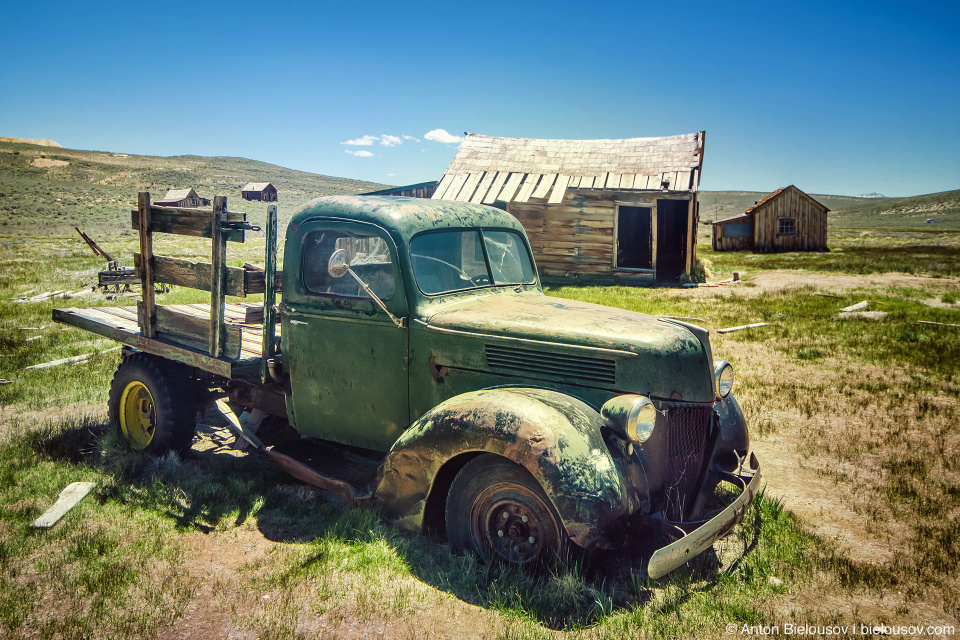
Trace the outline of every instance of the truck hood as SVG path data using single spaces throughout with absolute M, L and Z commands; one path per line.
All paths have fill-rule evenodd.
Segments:
M 714 400 L 713 368 L 705 331 L 702 341 L 689 329 L 676 323 L 645 314 L 583 302 L 539 295 L 516 295 L 504 294 L 471 299 L 443 309 L 426 319 L 427 328 L 439 333 L 460 333 L 460 339 L 470 336 L 483 342 L 484 369 L 609 389 L 625 393 L 636 393 L 664 399 L 709 402 Z M 457 366 L 457 361 L 442 364 Z M 482 364 L 475 361 L 469 369 Z M 466 349 L 475 354 L 480 349 Z

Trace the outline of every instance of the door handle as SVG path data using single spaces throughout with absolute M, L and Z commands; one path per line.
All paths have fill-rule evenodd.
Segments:
M 308 326 L 308 323 L 306 322 L 296 320 L 292 320 L 291 318 L 290 322 L 291 324 L 295 324 L 299 325 Z

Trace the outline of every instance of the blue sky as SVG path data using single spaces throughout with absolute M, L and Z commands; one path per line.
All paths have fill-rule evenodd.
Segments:
M 211 3 L 198 0 L 190 3 L 68 2 L 9 3 L 4 9 L 5 32 L 0 69 L 0 136 L 51 138 L 68 147 L 156 155 L 192 154 L 242 156 L 308 171 L 399 185 L 440 178 L 457 145 L 426 139 L 437 128 L 459 137 L 465 131 L 502 136 L 585 139 L 659 136 L 707 130 L 702 190 L 769 190 L 792 183 L 811 193 L 911 195 L 960 188 L 960 38 L 956 34 L 960 2 L 645 2 L 325 3 L 321 2 Z M 342 144 L 376 135 L 369 145 Z

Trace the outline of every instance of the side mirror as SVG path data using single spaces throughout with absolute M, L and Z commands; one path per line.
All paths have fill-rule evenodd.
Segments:
M 334 278 L 339 278 L 348 273 L 350 269 L 346 250 L 341 248 L 336 250 L 332 253 L 328 262 L 328 274 Z

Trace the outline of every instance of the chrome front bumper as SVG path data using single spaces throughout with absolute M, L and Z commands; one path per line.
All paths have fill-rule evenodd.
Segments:
M 712 546 L 714 542 L 732 529 L 742 518 L 760 488 L 761 480 L 760 466 L 755 454 L 751 452 L 749 460 L 749 469 L 743 463 L 737 473 L 722 473 L 721 479 L 742 488 L 742 492 L 733 503 L 728 506 L 719 514 L 707 521 L 688 523 L 661 521 L 663 529 L 683 536 L 678 540 L 657 550 L 652 556 L 648 564 L 647 571 L 649 577 L 655 579 L 663 576 L 684 564 Z

